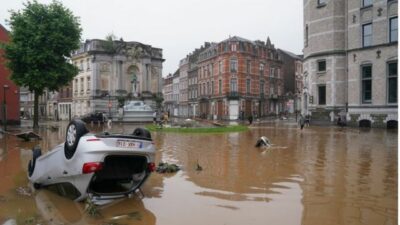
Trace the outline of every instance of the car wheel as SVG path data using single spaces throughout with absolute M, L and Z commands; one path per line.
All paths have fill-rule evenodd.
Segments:
M 143 128 L 137 128 L 133 131 L 133 135 L 138 137 L 151 139 L 151 135 L 149 131 Z
M 36 162 L 36 159 L 41 156 L 41 149 L 39 147 L 35 147 L 32 151 L 33 151 L 32 158 L 33 159 L 29 161 L 28 166 L 28 171 L 29 177 L 31 177 L 34 171 Z
M 67 127 L 66 135 L 66 139 L 65 143 L 64 148 L 65 157 L 68 159 L 72 158 L 76 150 L 78 144 L 81 137 L 87 133 L 88 133 L 88 129 L 86 128 L 85 124 L 82 120 L 76 119 L 75 119 L 71 121 Z

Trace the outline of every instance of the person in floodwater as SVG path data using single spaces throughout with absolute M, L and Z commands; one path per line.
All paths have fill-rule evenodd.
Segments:
M 251 115 L 248 116 L 249 125 L 251 125 L 253 121 L 253 116 Z
M 301 113 L 299 121 L 300 129 L 302 130 L 304 127 L 305 123 L 305 119 L 303 115 Z

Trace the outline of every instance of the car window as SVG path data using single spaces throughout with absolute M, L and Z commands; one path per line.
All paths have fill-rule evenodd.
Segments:
M 70 199 L 73 200 L 79 197 L 82 194 L 70 183 L 65 182 L 67 183 L 63 183 L 53 184 L 52 185 L 45 187 L 49 190 L 62 196 Z

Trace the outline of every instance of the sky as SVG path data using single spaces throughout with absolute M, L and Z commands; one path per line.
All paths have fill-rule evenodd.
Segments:
M 163 65 L 163 76 L 176 71 L 179 65 L 179 61 L 196 48 L 198 48 L 206 42 L 220 42 L 232 36 L 239 36 L 246 39 L 266 41 L 268 36 L 275 47 L 298 54 L 302 54 L 303 42 L 303 15 L 302 0 L 288 0 L 284 1 L 272 0 L 140 0 L 60 0 L 64 6 L 70 9 L 75 16 L 79 17 L 82 29 L 82 41 L 89 39 L 102 39 L 112 32 L 118 39 L 122 38 L 126 41 L 135 41 L 163 49 L 163 57 L 165 61 Z M 9 10 L 18 10 L 24 8 L 23 4 L 27 0 L 2 0 L 0 10 L 0 23 L 8 29 L 10 29 L 6 21 L 10 16 Z M 52 0 L 37 0 L 38 2 L 47 4 Z

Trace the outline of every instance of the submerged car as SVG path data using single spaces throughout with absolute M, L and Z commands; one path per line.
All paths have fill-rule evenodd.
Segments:
M 47 187 L 53 189 L 57 189 L 60 194 L 68 195 L 69 198 L 79 201 L 89 197 L 95 202 L 104 202 L 110 200 L 127 196 L 136 191 L 145 182 L 148 177 L 155 169 L 154 159 L 155 153 L 155 149 L 150 132 L 142 128 L 136 128 L 131 135 L 102 133 L 103 134 L 95 134 L 89 133 L 83 121 L 76 119 L 68 123 L 65 142 L 57 146 L 53 149 L 42 155 L 40 148 L 34 148 L 32 160 L 28 162 L 28 177 L 35 188 Z

